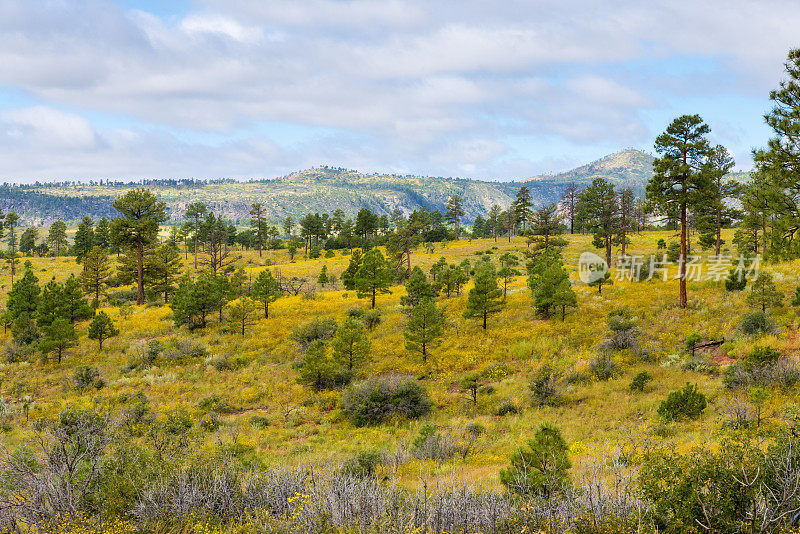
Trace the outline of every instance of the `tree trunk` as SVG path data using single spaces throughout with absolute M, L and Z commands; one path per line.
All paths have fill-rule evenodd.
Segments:
M 720 254 L 721 244 L 721 210 L 718 208 L 716 211 L 716 247 L 715 249 L 716 255 L 718 258 Z
M 143 244 L 140 238 L 137 243 L 137 305 L 142 305 L 144 302 L 143 269 Z
M 195 218 L 195 224 L 194 247 L 194 269 L 197 270 L 198 266 L 198 240 L 199 222 L 199 218 L 197 215 Z
M 680 307 L 684 309 L 687 305 L 686 271 L 687 239 L 687 208 L 685 202 L 681 206 L 681 231 L 680 244 L 679 273 L 680 297 Z
M 483 315 L 483 329 L 486 330 L 487 328 L 487 312 L 488 311 L 484 310 Z

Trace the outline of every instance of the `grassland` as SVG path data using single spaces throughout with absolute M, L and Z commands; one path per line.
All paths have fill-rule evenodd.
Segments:
M 434 477 L 457 475 L 496 485 L 498 471 L 543 420 L 561 426 L 576 464 L 593 449 L 611 444 L 637 451 L 657 443 L 685 449 L 695 445 L 715 444 L 724 419 L 724 404 L 730 395 L 715 372 L 686 371 L 679 363 L 685 357 L 684 340 L 694 330 L 709 339 L 729 340 L 707 355 L 713 370 L 747 354 L 755 344 L 769 344 L 793 354 L 797 349 L 798 312 L 790 307 L 776 311 L 782 334 L 750 338 L 736 330 L 746 308 L 744 292 L 727 294 L 719 281 L 690 282 L 688 310 L 677 308 L 677 281 L 617 282 L 601 293 L 579 282 L 575 270 L 579 253 L 592 249 L 589 236 L 571 236 L 565 257 L 579 301 L 579 309 L 561 321 L 535 318 L 524 276 L 512 281 L 504 310 L 490 319 L 486 332 L 476 320 L 462 318 L 465 295 L 439 299 L 447 309 L 448 325 L 443 342 L 426 366 L 403 348 L 404 317 L 399 302 L 404 290 L 401 285 L 377 300 L 383 321 L 370 333 L 373 350 L 363 376 L 392 372 L 409 373 L 421 378 L 435 405 L 432 415 L 421 421 L 398 420 L 383 426 L 355 428 L 338 407 L 339 392 L 316 393 L 296 382 L 298 351 L 289 337 L 293 329 L 320 316 L 342 320 L 350 308 L 369 306 L 350 291 L 317 289 L 316 298 L 284 297 L 274 303 L 270 319 L 262 319 L 242 337 L 226 322 L 191 332 L 174 328 L 169 307 L 153 304 L 125 310 L 106 308 L 122 332 L 99 352 L 95 341 L 87 340 L 85 323 L 79 325 L 80 345 L 68 351 L 62 364 L 34 362 L 0 363 L 3 399 L 19 408 L 1 442 L 12 449 L 31 433 L 34 420 L 51 416 L 64 407 L 75 406 L 115 411 L 125 408 L 136 393 L 143 393 L 159 417 L 176 410 L 185 409 L 196 423 L 202 417 L 201 400 L 217 394 L 230 406 L 219 429 L 209 433 L 197 427 L 193 432 L 201 451 L 232 445 L 254 464 L 339 462 L 361 450 L 407 448 L 424 424 L 433 424 L 458 438 L 468 423 L 479 422 L 486 430 L 473 453 L 457 461 L 438 463 L 414 460 L 397 467 L 394 476 L 412 486 L 423 471 Z M 624 351 L 614 355 L 625 374 L 607 381 L 591 380 L 566 387 L 566 401 L 556 407 L 533 407 L 528 386 L 535 371 L 547 361 L 565 373 L 584 372 L 598 352 L 598 344 L 607 336 L 606 315 L 613 307 L 629 306 L 637 313 L 646 360 Z M 208 347 L 209 357 L 124 372 L 124 367 L 154 338 L 166 343 L 175 338 L 190 339 Z M 489 256 L 496 259 L 503 251 L 525 249 L 523 240 L 465 240 L 437 248 L 433 254 L 417 252 L 412 261 L 426 270 L 442 255 L 450 262 Z M 324 264 L 337 276 L 345 269 L 349 256 L 290 262 L 284 251 L 271 251 L 259 260 L 257 253 L 245 253 L 246 271 L 253 276 L 268 264 L 286 274 L 315 279 Z M 655 410 L 668 393 L 687 382 L 697 383 L 709 400 L 709 407 L 697 421 L 662 424 Z M 81 269 L 71 258 L 29 258 L 40 281 L 61 280 Z M 493 368 L 492 393 L 480 393 L 476 406 L 458 384 L 463 372 Z M 78 365 L 97 366 L 106 384 L 101 390 L 77 390 L 71 378 Z M 769 266 L 784 293 L 795 290 L 797 262 Z M 666 232 L 648 232 L 633 236 L 632 253 L 652 254 L 658 239 L 671 237 Z M 797 396 L 774 391 L 763 413 L 780 414 Z M 645 369 L 655 378 L 645 393 L 630 393 L 630 378 Z M 509 399 L 521 409 L 518 415 L 496 416 L 498 406 Z M 0 299 L 5 300 L 11 275 L 5 265 L 0 276 Z M 212 362 L 226 356 L 234 368 L 218 371 Z M 250 422 L 254 414 L 267 418 L 268 426 L 253 426 Z M 32 402 L 27 418 L 21 408 L 28 396 Z M 768 416 L 764 429 L 773 424 Z

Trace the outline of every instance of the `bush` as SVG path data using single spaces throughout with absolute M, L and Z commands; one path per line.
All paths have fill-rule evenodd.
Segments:
M 78 389 L 86 389 L 90 388 L 101 389 L 105 384 L 104 380 L 101 378 L 99 370 L 95 367 L 84 366 L 80 366 L 74 371 L 73 381 Z
M 359 452 L 344 463 L 342 470 L 343 474 L 358 478 L 374 477 L 377 467 L 382 464 L 382 455 L 377 450 L 368 450 Z
M 356 426 L 360 426 L 380 424 L 395 416 L 406 417 L 411 419 L 421 417 L 428 414 L 431 410 L 431 403 L 427 391 L 412 378 L 401 376 L 387 376 L 375 378 L 357 383 L 349 387 L 342 395 L 341 401 L 342 407 Z
M 608 354 L 602 354 L 591 361 L 589 365 L 590 371 L 595 378 L 602 381 L 606 381 L 614 377 L 623 374 L 620 367 Z
M 533 404 L 538 406 L 555 405 L 559 397 L 559 378 L 557 373 L 550 364 L 545 364 L 539 369 L 531 382 L 529 388 L 532 392 Z
M 317 319 L 298 328 L 293 331 L 292 337 L 302 350 L 306 348 L 314 341 L 319 340 L 326 340 L 330 339 L 335 335 L 338 325 L 334 319 L 330 318 L 325 318 L 321 319 Z
M 370 310 L 364 314 L 363 318 L 363 322 L 367 329 L 371 332 L 381 321 L 381 314 L 379 310 Z
M 793 359 L 783 356 L 776 350 L 770 347 L 762 347 L 758 346 L 741 362 L 737 362 L 728 366 L 723 377 L 723 382 L 726 387 L 733 389 L 744 389 L 750 387 L 765 387 L 776 386 L 784 388 L 790 388 L 800 382 L 800 373 Z
M 250 419 L 250 425 L 259 428 L 266 428 L 270 426 L 270 422 L 268 418 L 264 416 L 258 415 L 253 415 Z
M 234 410 L 225 398 L 217 394 L 213 394 L 201 400 L 198 404 L 198 408 L 203 411 L 208 412 L 228 413 Z
M 507 401 L 500 405 L 497 411 L 498 416 L 514 415 L 520 413 L 517 407 L 512 401 Z
M 312 259 L 316 259 L 320 257 L 321 255 L 321 251 L 318 247 L 314 246 L 312 246 L 309 251 L 309 258 Z
M 359 319 L 363 317 L 365 313 L 364 309 L 360 307 L 351 307 L 347 312 L 348 317 L 356 319 Z
M 743 316 L 740 328 L 745 334 L 752 335 L 763 333 L 776 333 L 777 331 L 776 326 L 767 313 L 759 310 L 745 313 Z
M 652 374 L 651 376 L 647 371 L 642 371 L 635 376 L 631 382 L 629 386 L 630 391 L 636 391 L 643 392 L 649 382 L 653 380 Z
M 511 456 L 509 467 L 500 471 L 500 480 L 509 490 L 522 495 L 538 495 L 548 498 L 554 493 L 566 487 L 568 476 L 567 471 L 572 467 L 568 455 L 568 447 L 558 427 L 550 423 L 542 423 L 536 432 L 533 439 L 529 441 L 527 447 L 521 448 Z
M 667 399 L 661 403 L 658 409 L 658 414 L 667 420 L 671 421 L 683 418 L 695 419 L 699 417 L 707 406 L 707 402 L 705 396 L 699 392 L 696 385 L 692 385 L 687 382 L 685 386 L 681 389 L 673 391 L 669 394 Z
M 449 436 L 442 435 L 433 425 L 428 424 L 422 427 L 418 435 L 413 441 L 411 449 L 412 456 L 418 459 L 426 459 L 440 461 L 447 460 L 455 456 L 458 451 L 457 446 Z

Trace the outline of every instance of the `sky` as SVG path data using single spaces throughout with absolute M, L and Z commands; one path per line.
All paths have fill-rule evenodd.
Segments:
M 159 178 L 270 178 L 321 164 L 373 172 L 506 180 L 565 170 L 629 147 L 652 152 L 653 140 L 675 116 L 699 113 L 711 127 L 711 141 L 727 146 L 743 171 L 752 167 L 751 149 L 765 145 L 771 134 L 762 117 L 770 109 L 769 92 L 780 83 L 788 50 L 800 46 L 800 3 L 795 0 L 614 0 L 461 1 L 399 0 L 148 0 L 0 0 L 0 182 Z

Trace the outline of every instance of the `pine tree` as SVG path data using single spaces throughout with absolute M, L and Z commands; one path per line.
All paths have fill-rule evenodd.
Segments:
M 173 319 L 176 326 L 187 325 L 191 328 L 198 327 L 203 328 L 207 325 L 208 315 L 222 307 L 223 297 L 221 293 L 221 285 L 211 273 L 201 272 L 196 281 L 192 281 L 186 274 L 182 279 L 172 300 L 169 304 L 173 311 Z
M 68 319 L 63 285 L 53 279 L 43 286 L 36 311 L 36 322 L 39 329 L 43 329 L 52 324 L 57 318 Z
M 46 327 L 42 329 L 44 336 L 39 343 L 39 349 L 45 357 L 51 353 L 55 352 L 57 356 L 57 362 L 61 364 L 63 352 L 69 348 L 77 345 L 77 335 L 73 325 L 66 319 L 59 317 Z
M 503 307 L 502 296 L 502 290 L 498 289 L 497 276 L 494 266 L 488 262 L 484 262 L 479 264 L 474 277 L 474 287 L 470 289 L 467 300 L 466 309 L 463 315 L 465 318 L 478 317 L 482 317 L 483 323 L 483 328 L 487 329 L 487 320 L 488 316 L 497 312 Z
M 618 197 L 611 182 L 602 178 L 597 178 L 580 193 L 578 207 L 579 218 L 583 223 L 585 229 L 594 233 L 593 246 L 604 249 L 607 266 L 612 267 L 611 253 L 613 241 L 619 230 L 620 220 L 619 216 Z
M 94 318 L 89 325 L 88 332 L 88 339 L 97 340 L 99 344 L 99 350 L 102 350 L 103 346 L 103 342 L 109 338 L 119 335 L 119 331 L 115 326 L 112 320 L 104 311 L 100 311 Z
M 241 335 L 244 336 L 247 327 L 256 323 L 256 313 L 259 307 L 258 303 L 248 297 L 241 297 L 241 298 L 228 304 L 230 320 L 240 328 Z
M 174 293 L 181 276 L 183 268 L 179 252 L 174 248 L 166 244 L 158 247 L 152 253 L 147 256 L 145 266 L 145 285 L 155 292 L 159 294 L 163 295 L 165 304 L 169 301 L 169 296 Z
M 354 281 L 357 294 L 359 298 L 371 298 L 371 308 L 375 308 L 377 294 L 391 293 L 389 288 L 393 280 L 393 275 L 390 267 L 387 261 L 379 249 L 372 249 L 363 256 L 361 265 L 355 273 Z
M 522 448 L 511 455 L 511 465 L 507 468 L 500 471 L 500 480 L 509 490 L 522 495 L 538 495 L 548 498 L 553 494 L 566 486 L 568 479 L 567 471 L 571 468 L 571 464 L 568 453 L 569 449 L 558 428 L 551 423 L 545 422 L 540 425 L 535 434 L 533 439 L 528 442 L 527 448 Z
M 371 344 L 366 335 L 364 327 L 362 323 L 353 318 L 349 318 L 341 324 L 338 328 L 335 336 L 331 342 L 333 360 L 341 366 L 346 368 L 351 372 L 360 367 L 368 360 L 371 348 Z
M 533 204 L 530 192 L 527 186 L 522 186 L 516 196 L 514 203 L 514 212 L 515 220 L 523 224 L 523 234 L 527 227 L 527 223 L 530 219 L 531 215 L 531 208 Z
M 166 205 L 160 201 L 148 189 L 136 188 L 115 200 L 113 207 L 122 214 L 111 221 L 111 231 L 112 241 L 122 248 L 131 251 L 135 255 L 137 263 L 137 304 L 144 304 L 145 297 L 144 288 L 144 273 L 145 251 L 157 238 L 160 223 L 166 220 Z
M 400 299 L 402 305 L 406 307 L 412 308 L 418 304 L 421 300 L 426 298 L 433 299 L 437 296 L 436 292 L 419 266 L 415 266 L 412 270 L 405 286 L 407 294 Z
M 769 308 L 782 306 L 784 298 L 783 292 L 778 290 L 770 273 L 763 271 L 759 273 L 758 277 L 752 284 L 750 292 L 747 297 L 746 301 L 749 306 L 755 308 L 761 308 L 762 312 Z
M 558 237 L 561 233 L 561 217 L 557 210 L 557 205 L 554 203 L 549 203 L 532 212 L 530 221 L 531 223 L 529 231 L 528 246 L 535 244 L 534 251 L 537 252 L 547 251 L 554 247 L 559 248 L 566 246 L 568 243 L 565 239 Z
M 77 229 L 73 242 L 73 253 L 75 254 L 77 263 L 82 263 L 85 257 L 95 245 L 94 226 L 93 220 L 88 216 L 83 218 Z
M 11 212 L 5 215 L 4 227 L 8 230 L 7 237 L 9 248 L 9 258 L 11 269 L 11 283 L 14 284 L 14 277 L 16 272 L 18 240 L 17 231 L 17 224 L 19 220 L 19 216 L 15 212 Z
M 711 188 L 709 176 L 702 171 L 709 149 L 706 137 L 710 130 L 699 115 L 685 115 L 675 119 L 656 140 L 655 149 L 660 156 L 654 160 L 654 174 L 647 186 L 647 199 L 660 208 L 662 215 L 675 209 L 680 221 L 679 299 L 680 308 L 685 308 L 687 304 L 686 273 L 686 266 L 688 235 L 688 215 L 690 210 L 699 211 L 707 201 Z
M 446 206 L 446 210 L 445 219 L 449 222 L 454 225 L 455 235 L 455 239 L 458 240 L 460 236 L 460 232 L 459 227 L 460 219 L 464 216 L 465 212 L 463 208 L 463 201 L 461 195 L 454 195 L 450 197 Z
M 577 210 L 581 189 L 573 182 L 567 186 L 562 195 L 561 205 L 564 209 L 565 215 L 570 221 L 570 235 L 574 234 L 575 228 L 575 221 L 577 217 Z
M 521 275 L 521 271 L 515 268 L 519 265 L 519 258 L 515 255 L 509 252 L 505 252 L 499 259 L 501 267 L 498 271 L 498 275 L 503 281 L 503 298 L 505 299 L 507 295 L 507 288 L 508 284 L 513 278 L 513 277 Z
M 259 203 L 252 203 L 250 213 L 251 216 L 250 225 L 255 230 L 259 253 L 260 258 L 262 255 L 263 245 L 266 221 L 265 220 L 265 213 L 263 204 Z
M 352 249 L 351 256 L 348 266 L 341 276 L 342 283 L 345 289 L 352 290 L 356 289 L 355 282 L 355 277 L 357 272 L 361 265 L 362 259 L 362 254 L 360 249 Z
M 317 283 L 322 287 L 324 288 L 329 282 L 328 274 L 327 265 L 323 265 L 323 266 L 317 279 Z
M 436 344 L 443 334 L 443 315 L 431 297 L 420 299 L 412 309 L 404 334 L 407 350 L 418 353 L 422 356 L 423 363 L 427 361 L 429 349 Z
M 94 235 L 94 246 L 98 247 L 105 252 L 109 252 L 111 246 L 110 229 L 110 225 L 108 220 L 106 217 L 102 217 L 98 222 L 95 228 Z
M 50 247 L 54 252 L 56 257 L 60 256 L 62 251 L 67 248 L 68 242 L 66 232 L 66 226 L 64 222 L 60 220 L 57 220 L 50 225 L 47 241 Z
M 602 295 L 602 289 L 604 285 L 613 285 L 613 280 L 611 276 L 611 272 L 607 270 L 603 276 L 589 283 L 588 286 L 593 287 L 598 287 L 598 295 Z
M 275 301 L 282 296 L 278 282 L 274 277 L 269 269 L 265 269 L 259 273 L 253 283 L 251 295 L 254 299 L 262 303 L 264 307 L 264 317 L 269 319 L 269 304 Z
M 36 247 L 36 241 L 38 237 L 38 229 L 32 226 L 25 229 L 21 235 L 19 245 L 19 249 L 22 254 L 29 255 L 33 252 Z
M 535 310 L 544 317 L 549 318 L 553 311 L 560 308 L 563 321 L 565 319 L 566 307 L 577 307 L 577 297 L 571 287 L 568 274 L 561 263 L 554 261 L 546 268 L 536 280 L 533 287 L 533 296 Z
M 492 234 L 492 237 L 496 243 L 498 231 L 501 227 L 501 223 L 500 218 L 502 210 L 499 205 L 495 204 L 490 208 L 489 217 L 487 222 Z
M 6 307 L 8 313 L 12 321 L 15 321 L 21 314 L 25 313 L 31 318 L 36 317 L 40 297 L 41 289 L 38 284 L 38 279 L 33 273 L 30 263 L 26 262 L 26 268 L 24 276 L 13 284 L 8 296 Z
M 99 246 L 95 246 L 86 257 L 84 261 L 84 269 L 80 276 L 84 291 L 88 294 L 93 296 L 93 305 L 96 309 L 100 303 L 100 298 L 104 295 L 107 288 L 107 284 L 111 271 L 106 252 Z
M 201 202 L 194 202 L 188 206 L 185 217 L 194 223 L 194 269 L 198 270 L 198 247 L 200 218 L 204 216 L 208 211 L 206 205 Z

